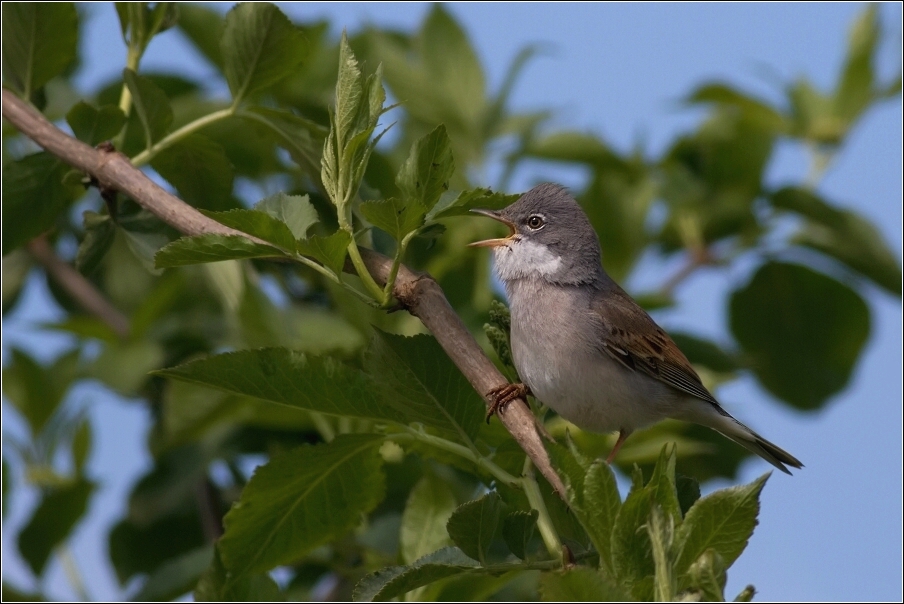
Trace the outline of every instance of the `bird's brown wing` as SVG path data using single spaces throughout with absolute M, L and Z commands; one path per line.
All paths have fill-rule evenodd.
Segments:
M 591 310 L 599 321 L 602 330 L 601 349 L 611 357 L 629 369 L 642 372 L 678 390 L 719 406 L 718 402 L 704 386 L 689 361 L 668 334 L 658 326 L 648 314 L 622 290 L 617 289 L 594 301 Z

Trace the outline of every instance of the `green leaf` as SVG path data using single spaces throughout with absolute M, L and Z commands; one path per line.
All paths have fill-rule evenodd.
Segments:
M 246 237 L 238 235 L 227 235 L 208 234 L 191 237 L 183 237 L 165 246 L 155 254 L 155 267 L 160 268 L 169 268 L 188 265 L 237 259 L 270 257 L 281 257 L 285 255 L 278 249 L 267 245 L 256 243 Z
M 426 210 L 430 210 L 449 187 L 449 181 L 455 169 L 452 151 L 452 145 L 444 126 L 440 125 L 430 133 L 416 141 L 412 147 L 408 158 L 399 171 L 396 181 L 406 200 L 415 200 Z
M 78 17 L 74 3 L 67 2 L 55 3 L 24 3 L 15 2 L 2 4 L 2 66 L 4 83 L 25 99 L 30 99 L 32 94 L 54 77 L 60 74 L 77 57 Z
M 166 94 L 155 84 L 151 80 L 136 73 L 126 67 L 123 71 L 123 78 L 132 96 L 134 109 L 142 125 L 144 131 L 146 148 L 150 148 L 166 134 L 173 120 L 173 114 Z
M 577 601 L 600 602 L 620 602 L 632 600 L 631 596 L 623 590 L 610 582 L 598 571 L 585 567 L 578 567 L 562 572 L 548 572 L 541 575 L 539 589 L 541 600 L 548 602 L 564 602 Z
M 269 213 L 256 209 L 252 210 L 244 209 L 236 209 L 223 212 L 217 212 L 201 211 L 207 216 L 226 226 L 263 240 L 288 251 L 293 251 L 295 247 L 295 237 L 286 223 Z
M 485 406 L 461 373 L 444 352 L 434 337 L 427 335 L 405 337 L 375 330 L 374 339 L 365 359 L 366 369 L 385 398 L 394 400 L 405 406 L 412 421 L 416 421 L 439 428 L 465 442 L 474 438 L 485 414 Z
M 780 209 L 794 212 L 808 219 L 802 230 L 793 238 L 794 242 L 817 250 L 839 260 L 850 268 L 870 279 L 894 295 L 901 296 L 902 273 L 897 259 L 879 230 L 867 220 L 855 212 L 834 207 L 806 189 L 794 187 L 784 187 L 770 196 L 773 206 Z
M 721 556 L 726 567 L 730 566 L 744 550 L 757 522 L 757 518 L 760 508 L 759 495 L 769 476 L 768 472 L 750 484 L 727 488 L 712 493 L 700 499 L 688 512 L 682 524 L 678 527 L 675 537 L 675 547 L 678 554 L 674 567 L 675 573 L 679 576 L 688 571 L 692 564 L 708 549 L 712 549 Z
M 66 119 L 76 138 L 92 146 L 111 138 L 119 132 L 125 124 L 126 118 L 121 109 L 114 105 L 106 105 L 98 109 L 83 101 L 79 101 L 69 111 L 66 115 Z
M 328 236 L 315 236 L 296 241 L 296 249 L 300 254 L 314 258 L 338 275 L 342 272 L 347 254 L 348 247 L 352 240 L 351 236 L 345 231 L 341 229 Z
M 693 505 L 700 498 L 701 494 L 699 483 L 695 478 L 677 473 L 675 478 L 676 486 L 676 490 L 682 516 L 686 515 L 688 511 Z
M 258 349 L 218 355 L 190 362 L 173 368 L 156 371 L 156 375 L 204 385 L 229 392 L 234 392 L 293 407 L 335 415 L 367 418 L 404 424 L 421 416 L 412 414 L 403 402 L 383 399 L 377 395 L 370 376 L 327 357 L 318 357 L 280 348 Z
M 287 195 L 283 193 L 277 193 L 258 202 L 254 209 L 266 213 L 287 225 L 295 239 L 306 239 L 308 231 L 319 219 L 316 209 L 310 202 L 308 195 Z
M 427 217 L 428 221 L 432 221 L 454 216 L 466 215 L 473 209 L 480 208 L 494 210 L 502 209 L 517 200 L 521 196 L 516 194 L 512 195 L 492 192 L 489 188 L 477 188 L 461 192 L 457 197 L 449 196 L 446 200 L 442 200 L 432 208 Z
M 371 511 L 383 497 L 385 479 L 381 469 L 382 459 L 377 450 L 384 440 L 383 436 L 366 434 L 350 435 L 338 435 L 331 443 L 305 447 L 272 458 L 269 463 L 259 468 L 243 490 L 240 500 L 224 518 L 225 533 L 218 542 L 224 565 L 237 575 L 269 570 L 280 564 L 288 564 L 320 545 L 340 536 L 358 524 L 362 515 Z
M 694 365 L 701 365 L 716 372 L 727 373 L 733 372 L 740 368 L 740 363 L 734 354 L 725 351 L 712 341 L 701 338 L 697 336 L 684 333 L 670 332 L 671 336 L 680 349 Z
M 646 487 L 651 493 L 654 505 L 658 505 L 664 513 L 671 517 L 676 524 L 680 522 L 682 517 L 675 481 L 675 467 L 677 459 L 677 446 L 672 443 L 663 445 L 659 458 L 655 466 L 651 477 Z
M 150 3 L 138 2 L 116 2 L 115 6 L 120 22 L 123 39 L 130 48 L 132 53 L 140 57 L 144 52 L 153 37 L 157 34 L 175 25 L 179 17 L 179 8 L 174 2 L 158 2 L 152 7 Z
M 85 235 L 79 246 L 75 260 L 75 266 L 82 274 L 89 275 L 98 267 L 115 240 L 116 227 L 109 215 L 103 215 L 89 211 L 84 211 L 83 216 Z
M 205 544 L 206 540 L 203 534 L 197 503 L 192 496 L 192 488 L 197 486 L 199 475 L 194 475 L 194 481 L 188 484 L 188 501 L 180 500 L 176 506 L 171 505 L 172 512 L 155 518 L 143 518 L 139 521 L 125 519 L 114 526 L 109 535 L 109 555 L 121 585 L 137 574 L 150 574 L 176 556 L 195 550 Z
M 474 561 L 457 548 L 447 547 L 422 558 L 410 566 L 398 566 L 386 568 L 366 576 L 356 585 L 353 596 L 355 602 L 386 601 L 415 589 L 445 578 L 465 574 L 482 574 L 486 572 Z
M 319 172 L 324 141 L 329 131 L 317 123 L 289 112 L 265 107 L 251 107 L 238 114 L 246 119 L 266 125 L 275 138 L 277 144 L 287 150 L 297 164 L 308 172 L 315 178 L 319 177 Z
M 81 479 L 71 485 L 56 489 L 46 493 L 27 525 L 23 528 L 18 538 L 19 551 L 35 575 L 40 576 L 54 548 L 67 538 L 76 524 L 84 514 L 87 508 L 89 499 L 96 486 L 91 482 Z
M 870 105 L 874 97 L 874 81 L 873 58 L 879 41 L 880 27 L 876 4 L 866 6 L 851 28 L 847 56 L 835 93 L 834 100 L 835 114 L 850 124 Z
M 418 200 L 403 200 L 396 198 L 391 198 L 384 200 L 363 202 L 360 206 L 360 211 L 367 220 L 393 237 L 398 243 L 407 235 L 423 226 L 426 210 Z
M 151 378 L 147 373 L 160 366 L 165 358 L 161 345 L 151 339 L 137 339 L 133 341 L 108 343 L 97 357 L 86 369 L 86 376 L 97 379 L 121 394 L 128 396 L 140 395 L 145 384 Z
M 782 114 L 770 106 L 766 102 L 745 94 L 728 85 L 715 82 L 701 85 L 687 97 L 686 101 L 691 104 L 711 103 L 736 107 L 768 129 L 778 132 L 784 130 L 786 121 Z
M 78 474 L 82 475 L 85 464 L 90 454 L 92 445 L 92 434 L 90 421 L 85 417 L 78 425 L 73 435 L 72 448 L 73 461 Z
M 201 577 L 214 561 L 214 546 L 207 545 L 178 556 L 164 563 L 150 574 L 141 589 L 132 597 L 132 601 L 171 601 L 192 590 L 198 583 Z
M 405 506 L 402 516 L 400 531 L 400 551 L 402 560 L 411 563 L 450 544 L 450 536 L 446 529 L 447 523 L 455 510 L 457 503 L 451 490 L 446 483 L 431 473 L 427 473 L 412 489 Z
M 236 577 L 233 573 L 229 572 L 223 564 L 219 550 L 215 550 L 212 563 L 206 571 L 201 575 L 193 594 L 195 601 L 225 602 L 230 601 L 262 602 L 285 601 L 286 597 L 282 594 L 274 581 L 268 574 L 258 573 Z
M 600 556 L 601 563 L 611 571 L 614 567 L 614 562 L 612 558 L 612 535 L 622 503 L 613 472 L 609 465 L 602 460 L 596 460 L 588 467 L 584 481 L 584 490 L 580 516 L 581 522 L 591 539 Z
M 529 547 L 535 533 L 537 521 L 539 513 L 536 509 L 529 512 L 518 510 L 507 514 L 503 521 L 502 536 L 507 546 L 514 555 L 523 560 L 527 560 L 529 553 Z
M 643 582 L 643 578 L 651 578 L 654 574 L 655 570 L 649 536 L 644 527 L 648 521 L 653 504 L 653 498 L 651 490 L 644 488 L 634 488 L 627 497 L 616 518 L 611 540 L 613 573 L 619 580 L 632 586 L 632 594 L 639 599 L 647 587 Z M 652 589 L 652 582 L 648 587 Z
M 525 156 L 549 160 L 573 163 L 582 163 L 597 167 L 619 167 L 623 162 L 598 136 L 572 131 L 557 132 L 538 140 L 531 141 L 524 151 Z
M 457 508 L 450 518 L 446 526 L 449 535 L 457 546 L 469 556 L 485 565 L 490 546 L 497 531 L 502 512 L 502 502 L 497 492 L 491 492 L 478 499 L 465 503 Z
M 870 324 L 869 309 L 857 293 L 838 281 L 803 266 L 771 262 L 761 266 L 747 286 L 733 293 L 730 304 L 730 322 L 732 333 L 742 347 L 757 377 L 770 392 L 798 408 L 813 409 L 821 407 L 829 397 L 844 388 L 869 334 Z
M 44 151 L 4 165 L 2 173 L 2 252 L 4 256 L 53 226 L 60 215 L 73 200 L 72 190 L 63 184 L 62 179 L 68 170 L 67 166 L 51 155 Z
M 681 586 L 682 592 L 688 589 L 701 592 L 705 601 L 720 602 L 725 601 L 724 590 L 727 581 L 726 566 L 721 556 L 713 549 L 708 549 L 689 567 L 685 581 Z
M 41 365 L 24 352 L 14 348 L 11 355 L 12 361 L 2 372 L 2 382 L 3 392 L 28 421 L 34 436 L 38 435 L 44 428 L 50 418 L 61 404 L 73 381 L 77 376 L 79 351 L 75 350 L 60 356 L 48 366 Z
M 175 143 L 153 157 L 150 164 L 158 173 L 175 187 L 181 198 L 193 206 L 212 210 L 224 210 L 235 206 L 232 197 L 235 169 L 221 146 L 201 134 L 193 134 Z
M 221 52 L 220 43 L 224 21 L 224 17 L 216 11 L 205 7 L 191 4 L 180 4 L 179 11 L 178 27 L 208 61 L 223 72 L 223 57 Z
M 248 97 L 274 84 L 297 70 L 306 55 L 306 46 L 303 35 L 275 5 L 264 3 L 244 3 L 236 6 L 226 16 L 220 46 L 226 78 L 236 106 Z

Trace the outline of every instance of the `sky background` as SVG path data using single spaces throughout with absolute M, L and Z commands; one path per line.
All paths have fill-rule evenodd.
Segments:
M 489 91 L 497 90 L 508 65 L 525 44 L 542 43 L 547 51 L 527 65 L 511 99 L 514 111 L 554 108 L 554 127 L 594 132 L 623 152 L 642 141 L 650 155 L 658 155 L 671 139 L 698 124 L 703 112 L 683 107 L 678 101 L 703 82 L 720 80 L 773 102 L 783 102 L 782 84 L 804 74 L 823 91 L 834 84 L 843 61 L 849 25 L 865 5 L 859 4 L 452 4 L 447 7 L 466 29 L 485 67 Z M 774 474 L 763 491 L 760 523 L 746 551 L 730 570 L 726 596 L 732 599 L 748 582 L 756 585 L 759 600 L 902 600 L 902 326 L 900 301 L 870 287 L 866 297 L 872 313 L 872 334 L 848 387 L 817 414 L 798 413 L 775 401 L 751 379 L 741 379 L 718 390 L 719 399 L 740 419 L 802 460 L 807 466 L 792 477 Z M 116 398 L 97 385 L 76 387 L 71 396 L 88 409 L 96 430 L 88 472 L 101 482 L 88 517 L 76 531 L 71 547 L 92 599 L 121 599 L 123 594 L 106 562 L 107 530 L 123 513 L 127 492 L 150 464 L 143 441 L 150 422 L 142 405 Z M 901 97 L 872 109 L 860 122 L 818 188 L 826 199 L 862 213 L 876 224 L 900 259 L 902 246 L 902 138 Z M 678 308 L 655 316 L 666 329 L 696 332 L 730 342 L 724 306 L 725 294 L 748 280 L 749 268 L 699 271 L 678 290 Z M 429 4 L 306 4 L 280 5 L 296 21 L 329 19 L 335 36 L 345 27 L 353 34 L 366 24 L 412 30 L 422 22 Z M 66 337 L 39 332 L 36 324 L 59 316 L 40 281 L 33 276 L 15 313 L 4 320 L 3 359 L 14 344 L 46 360 L 68 344 Z M 85 92 L 121 72 L 125 56 L 113 7 L 91 5 L 82 38 L 85 67 L 76 80 Z M 141 68 L 211 76 L 214 71 L 172 30 L 151 43 Z M 3 576 L 26 588 L 29 584 L 24 566 L 14 555 L 17 530 L 28 518 L 35 499 L 18 489 L 3 531 Z M 884 36 L 876 67 L 881 81 L 888 81 L 901 66 L 901 4 L 880 5 Z M 798 145 L 781 143 L 768 169 L 769 185 L 801 181 L 807 170 L 807 157 Z M 579 175 L 533 164 L 517 173 L 511 190 L 524 190 L 542 177 L 577 186 Z M 631 285 L 661 284 L 674 269 L 647 259 Z M 65 600 L 75 597 L 58 560 L 52 562 L 47 588 L 51 596 Z M 757 458 L 743 465 L 738 481 L 749 482 L 770 468 Z M 17 417 L 3 404 L 4 431 L 17 429 Z M 730 484 L 707 483 L 708 491 Z

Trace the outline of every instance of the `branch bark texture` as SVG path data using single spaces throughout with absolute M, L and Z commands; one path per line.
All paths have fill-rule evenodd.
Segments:
M 120 153 L 95 149 L 67 135 L 11 92 L 4 89 L 2 93 L 3 116 L 21 132 L 47 151 L 74 167 L 95 178 L 102 187 L 120 191 L 165 222 L 186 235 L 206 234 L 246 235 L 212 220 L 153 182 Z M 399 269 L 393 291 L 394 296 L 431 331 L 445 351 L 477 392 L 486 399 L 486 392 L 508 382 L 485 354 L 448 302 L 437 282 L 426 273 L 417 273 L 402 265 Z M 565 498 L 565 487 L 552 467 L 527 405 L 512 403 L 498 417 L 531 459 L 535 466 L 561 496 Z M 361 249 L 361 254 L 367 268 L 377 283 L 384 285 L 392 267 L 392 259 L 371 250 Z

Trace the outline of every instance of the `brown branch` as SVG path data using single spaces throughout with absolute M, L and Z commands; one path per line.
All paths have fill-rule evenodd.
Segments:
M 59 258 L 43 235 L 29 242 L 26 246 L 27 251 L 44 267 L 47 272 L 83 309 L 101 320 L 115 332 L 117 336 L 123 339 L 128 337 L 130 330 L 129 319 L 108 301 L 95 287 L 92 283 L 70 265 Z
M 244 235 L 205 216 L 149 179 L 122 154 L 95 149 L 65 134 L 11 92 L 3 89 L 3 116 L 40 146 L 67 163 L 92 176 L 103 186 L 123 192 L 166 223 L 188 235 L 208 233 Z M 393 293 L 431 331 L 450 358 L 478 392 L 486 399 L 486 393 L 508 381 L 487 357 L 449 304 L 438 284 L 429 275 L 412 271 L 403 265 L 399 269 Z M 564 485 L 552 467 L 550 461 L 526 404 L 512 404 L 500 415 L 500 419 L 537 468 L 564 499 L 565 493 Z M 362 256 L 369 271 L 378 283 L 385 283 L 392 264 L 391 259 L 371 250 L 361 249 Z

